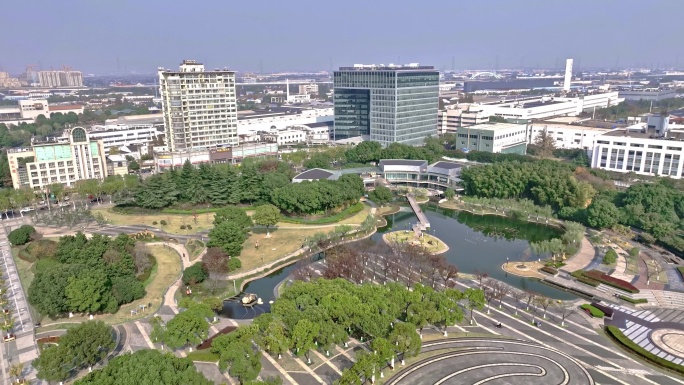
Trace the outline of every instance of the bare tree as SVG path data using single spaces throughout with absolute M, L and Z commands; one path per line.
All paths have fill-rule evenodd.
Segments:
M 459 270 L 457 266 L 447 263 L 444 267 L 441 272 L 442 276 L 440 277 L 443 279 L 445 287 L 449 288 L 453 288 L 455 286 L 455 282 L 451 279 L 456 279 L 458 276 Z
M 436 290 L 437 279 L 441 277 L 441 273 L 446 267 L 448 263 L 443 255 L 428 255 L 428 261 L 430 268 L 430 275 L 431 287 Z
M 525 298 L 526 294 L 524 291 L 513 289 L 511 293 L 511 295 L 515 300 L 515 314 L 517 317 L 520 304 L 523 298 Z
M 560 312 L 562 319 L 561 326 L 565 326 L 564 323 L 565 319 L 576 311 L 574 304 L 566 302 L 561 302 L 555 306 L 558 312 Z
M 486 280 L 488 281 L 484 282 L 484 287 L 482 288 L 487 306 L 487 314 L 490 314 L 490 305 L 491 301 L 495 298 L 496 290 L 493 288 L 499 283 L 495 281 Z
M 488 277 L 489 276 L 487 272 L 483 272 L 476 270 L 475 270 L 474 274 L 479 284 L 479 288 L 482 289 L 485 281 Z
M 543 309 L 543 319 L 546 319 L 546 315 L 547 309 L 552 303 L 551 299 L 547 297 L 539 295 L 535 299 L 535 304 Z
M 537 296 L 537 295 L 534 291 L 530 290 L 525 290 L 526 306 L 526 311 L 529 311 L 530 307 L 530 304 L 534 301 Z
M 301 260 L 296 263 L 296 267 L 292 274 L 294 280 L 305 281 L 309 281 L 313 278 L 314 272 L 309 263 L 304 260 Z
M 499 302 L 499 309 L 503 308 L 502 307 L 502 301 L 508 294 L 511 290 L 511 287 L 506 284 L 502 282 L 497 281 L 497 285 L 495 286 L 496 292 L 496 298 Z
M 215 279 L 220 275 L 227 273 L 229 271 L 228 266 L 228 262 L 230 258 L 221 248 L 215 247 L 207 249 L 207 252 L 202 259 L 202 262 L 204 262 L 211 277 Z

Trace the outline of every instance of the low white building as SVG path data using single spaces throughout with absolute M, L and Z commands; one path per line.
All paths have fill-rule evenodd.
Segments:
M 129 125 L 101 126 L 93 126 L 90 132 L 90 137 L 96 140 L 102 140 L 106 153 L 109 154 L 110 148 L 115 147 L 121 148 L 125 146 L 136 145 L 148 145 L 157 139 L 157 137 L 164 134 L 151 124 L 145 124 L 141 125 Z
M 601 135 L 611 130 L 577 125 L 542 122 L 533 122 L 529 124 L 528 136 L 528 143 L 533 145 L 540 134 L 545 131 L 554 139 L 556 148 L 561 149 L 578 149 L 591 150 L 596 136 Z
M 618 92 L 607 92 L 571 98 L 558 98 L 546 96 L 542 97 L 528 98 L 482 104 L 474 104 L 468 107 L 470 112 L 481 112 L 484 117 L 496 116 L 508 119 L 541 119 L 558 116 L 578 116 L 581 112 L 598 108 L 604 108 L 618 104 L 625 100 L 618 97 Z
M 525 124 L 501 123 L 489 123 L 463 127 L 458 127 L 456 135 L 456 147 L 464 151 L 480 151 L 498 153 L 513 153 L 523 155 L 526 153 L 526 149 L 528 138 L 528 126 Z
M 283 145 L 294 144 L 307 142 L 307 132 L 303 130 L 284 130 L 280 131 L 275 131 L 267 132 L 261 135 L 262 142 L 275 143 L 279 145 Z
M 643 175 L 669 176 L 673 178 L 681 178 L 684 164 L 684 140 L 655 134 L 655 130 L 649 129 L 648 123 L 642 123 L 622 129 L 616 129 L 595 137 L 594 145 L 591 160 L 591 167 L 620 172 L 632 172 Z
M 319 108 L 285 107 L 274 107 L 269 110 L 259 111 L 242 111 L 238 113 L 238 134 L 245 134 L 256 133 L 262 131 L 266 131 L 284 129 L 291 126 L 303 125 L 326 122 L 333 122 L 334 118 L 334 109 L 329 107 Z
M 84 109 L 82 105 L 49 105 L 47 100 L 19 100 L 16 106 L 0 107 L 0 123 L 16 125 L 23 123 L 33 123 L 38 116 L 42 115 L 49 119 L 53 113 L 67 114 L 73 112 L 77 114 L 82 114 Z
M 301 94 L 318 94 L 319 90 L 319 85 L 317 84 L 300 84 L 302 85 L 298 85 L 298 93 Z

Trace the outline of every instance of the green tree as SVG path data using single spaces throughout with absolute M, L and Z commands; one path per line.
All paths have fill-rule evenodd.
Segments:
M 368 194 L 369 198 L 374 202 L 378 204 L 383 205 L 391 201 L 392 199 L 392 193 L 390 189 L 384 186 L 378 186 Z
M 456 195 L 454 189 L 450 187 L 445 190 L 444 195 L 447 200 L 452 200 L 455 196 Z
M 212 316 L 213 312 L 207 307 L 203 311 L 192 309 L 186 310 L 178 314 L 166 324 L 165 330 L 163 334 L 163 342 L 171 348 L 174 349 L 182 348 L 188 345 L 196 345 L 202 342 L 207 336 L 209 325 L 206 318 Z
M 253 226 L 252 219 L 248 216 L 244 210 L 238 207 L 232 206 L 228 206 L 217 211 L 214 218 L 214 225 L 218 227 L 220 225 L 225 222 L 229 222 L 236 225 L 246 233 L 250 231 Z
M 117 306 L 116 300 L 111 294 L 109 290 L 110 283 L 106 274 L 100 270 L 86 270 L 78 276 L 71 277 L 68 284 L 65 288 L 64 293 L 67 299 L 67 304 L 70 310 L 81 312 L 89 312 L 91 313 L 106 310 L 115 311 Z M 109 303 L 114 302 L 113 308 Z
M 603 264 L 610 265 L 615 263 L 617 259 L 618 256 L 616 252 L 612 248 L 607 251 L 602 260 Z
M 255 211 L 252 218 L 257 225 L 269 227 L 277 224 L 281 217 L 280 210 L 276 206 L 269 204 L 256 207 Z
M 115 358 L 107 364 L 104 368 L 96 370 L 75 382 L 75 385 L 118 385 L 149 384 L 172 385 L 212 385 L 213 383 L 197 371 L 191 360 L 174 356 L 170 353 L 162 353 L 156 350 L 147 349 L 132 353 L 126 353 Z
M 207 244 L 208 247 L 219 247 L 227 254 L 232 257 L 239 256 L 242 250 L 243 244 L 246 238 L 244 230 L 244 227 L 229 221 L 224 221 L 213 228 L 209 233 L 209 241 Z
M 551 135 L 545 130 L 540 131 L 536 138 L 535 137 L 534 143 L 538 148 L 538 153 L 541 158 L 546 158 L 552 156 L 556 145 L 555 140 L 552 135 Z
M 597 229 L 609 228 L 617 224 L 620 216 L 620 213 L 615 204 L 606 200 L 599 199 L 592 202 L 587 209 L 587 223 L 588 225 Z
M 405 359 L 416 356 L 420 353 L 422 342 L 420 337 L 416 331 L 416 326 L 410 323 L 404 322 L 399 322 L 394 325 L 393 329 L 388 338 L 390 342 L 396 346 L 397 351 L 401 354 L 403 366 L 405 363 Z
M 297 355 L 302 354 L 306 356 L 308 362 L 310 363 L 309 353 L 310 349 L 314 348 L 315 337 L 318 335 L 319 325 L 307 319 L 301 319 L 295 326 L 291 336 L 292 347 L 294 348 Z
M 63 381 L 68 378 L 70 370 L 75 366 L 73 363 L 73 356 L 66 354 L 64 350 L 58 346 L 46 346 L 43 350 L 38 358 L 33 361 L 33 365 L 37 370 L 37 377 L 49 381 Z
M 332 162 L 332 158 L 325 152 L 317 152 L 312 155 L 309 159 L 304 161 L 303 164 L 307 169 L 311 169 L 316 168 L 326 169 L 330 168 Z
M 135 159 L 129 162 L 128 163 L 128 167 L 129 171 L 139 171 L 140 169 L 141 168 L 139 163 L 138 163 Z
M 186 285 L 191 284 L 195 284 L 203 282 L 209 275 L 208 270 L 206 266 L 203 262 L 197 262 L 192 265 L 185 269 L 184 269 L 182 277 L 183 283 Z
M 59 348 L 72 355 L 79 366 L 91 366 L 101 361 L 115 346 L 113 335 L 113 329 L 101 321 L 86 321 L 75 327 L 69 329 L 65 335 L 60 339 Z

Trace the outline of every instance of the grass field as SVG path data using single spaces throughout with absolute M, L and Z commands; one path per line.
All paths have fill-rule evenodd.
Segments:
M 248 271 L 281 258 L 288 254 L 300 249 L 306 238 L 320 232 L 326 233 L 332 230 L 334 226 L 330 227 L 316 228 L 310 228 L 284 228 L 270 229 L 268 237 L 265 229 L 255 229 L 248 237 L 244 245 L 240 258 L 242 266 L 236 273 Z M 257 240 L 259 245 L 258 249 L 255 247 Z
M 194 220 L 193 215 L 167 214 L 156 214 L 144 215 L 140 214 L 134 215 L 126 215 L 113 212 L 105 208 L 97 208 L 92 210 L 93 214 L 101 213 L 107 222 L 114 225 L 144 225 L 156 227 L 172 234 L 178 234 L 182 235 L 193 234 L 213 228 L 214 213 L 197 214 L 197 224 Z M 180 225 L 191 225 L 193 229 L 187 230 L 181 230 Z M 160 224 L 161 220 L 165 220 L 168 224 L 162 228 Z M 157 222 L 156 226 L 153 222 Z
M 117 324 L 145 317 L 157 311 L 161 306 L 165 292 L 179 277 L 181 273 L 180 259 L 177 253 L 173 250 L 160 245 L 147 246 L 156 259 L 157 263 L 146 283 L 146 294 L 143 298 L 122 306 L 117 313 L 96 315 L 95 319 L 100 320 L 108 324 Z M 43 322 L 44 327 L 55 324 L 81 322 L 87 320 L 88 316 L 82 316 L 78 315 L 71 318 L 63 318 L 53 319 Z M 153 304 L 149 310 L 139 311 L 137 315 L 130 314 L 132 309 L 140 310 L 139 305 L 143 305 Z
M 22 286 L 27 291 L 34 277 L 35 273 L 33 270 L 33 263 L 24 260 L 18 257 L 19 248 L 12 248 L 12 253 Z

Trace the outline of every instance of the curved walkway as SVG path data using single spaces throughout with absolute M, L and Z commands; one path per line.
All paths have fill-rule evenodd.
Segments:
M 164 295 L 162 306 L 168 306 L 177 315 L 179 311 L 175 299 L 175 293 L 182 284 L 182 275 L 169 287 Z M 171 248 L 177 252 L 181 261 L 182 267 L 182 271 L 192 263 L 189 259 L 189 254 L 184 245 L 165 242 L 152 242 L 147 244 L 152 246 L 159 245 Z M 203 255 L 202 253 L 196 260 L 199 261 Z
M 594 259 L 597 253 L 593 245 L 589 241 L 585 235 L 582 239 L 582 242 L 580 250 L 576 255 L 566 260 L 566 265 L 561 268 L 561 270 L 570 273 L 574 271 L 583 269 L 590 265 Z
M 460 338 L 423 343 L 421 354 L 445 350 L 445 352 L 425 359 L 404 369 L 388 380 L 385 384 L 392 385 L 483 384 L 493 382 L 514 385 L 540 384 L 547 385 L 563 384 L 584 385 L 594 385 L 594 380 L 579 362 L 563 352 L 526 341 L 496 338 Z

